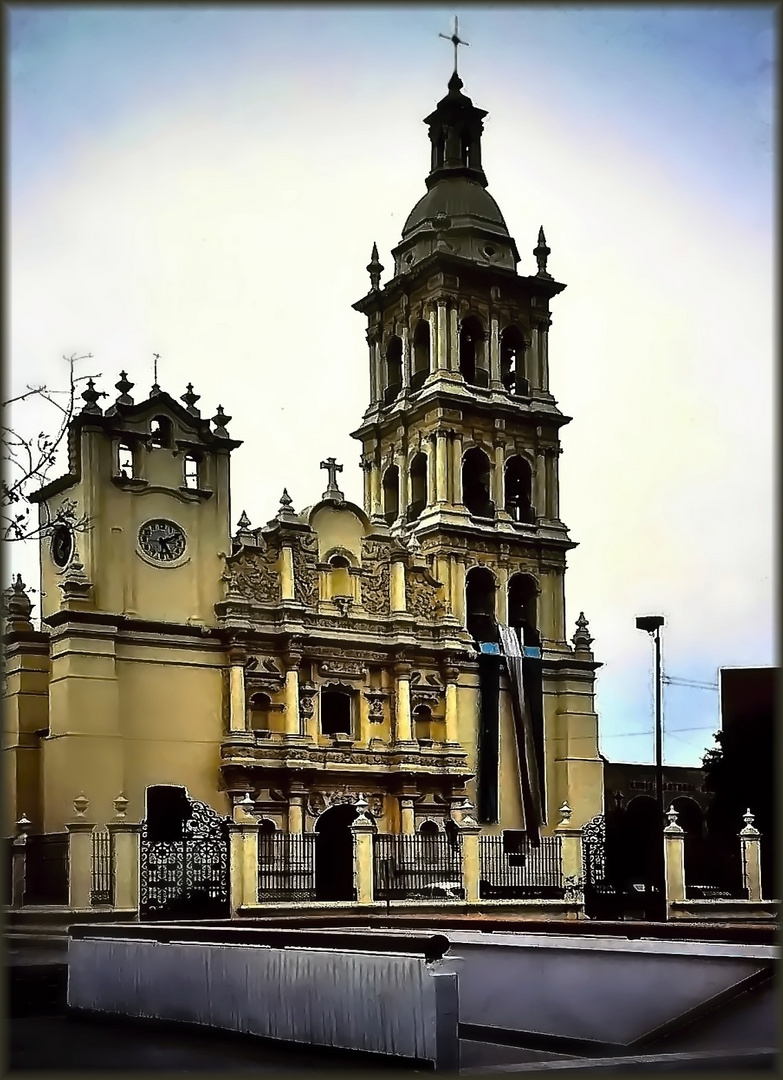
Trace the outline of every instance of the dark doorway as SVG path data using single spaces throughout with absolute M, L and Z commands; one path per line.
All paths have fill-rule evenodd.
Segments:
M 350 735 L 352 731 L 351 698 L 350 694 L 338 689 L 323 689 L 321 693 L 321 730 L 324 735 L 331 736 L 338 734 Z
M 340 805 L 326 810 L 319 818 L 315 828 L 316 833 L 315 862 L 316 900 L 349 901 L 355 899 L 353 875 L 353 835 L 350 827 L 356 816 L 356 811 L 353 805 Z

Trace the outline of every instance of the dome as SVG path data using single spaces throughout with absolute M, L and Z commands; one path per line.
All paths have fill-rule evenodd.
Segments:
M 459 218 L 470 217 L 500 228 L 508 236 L 507 227 L 497 203 L 481 184 L 465 177 L 441 178 L 419 201 L 414 207 L 405 223 L 402 232 L 403 239 L 409 235 L 420 225 L 434 220 L 440 212 L 450 218 Z

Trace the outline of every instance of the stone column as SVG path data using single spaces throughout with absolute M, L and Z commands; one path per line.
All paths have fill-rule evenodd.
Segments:
M 438 358 L 437 310 L 437 307 L 432 307 L 426 313 L 426 320 L 429 326 L 430 361 L 429 370 L 429 374 L 432 374 L 440 369 Z
M 554 464 L 554 450 L 551 449 L 546 452 L 545 459 L 546 482 L 545 501 L 545 515 L 548 519 L 552 520 L 556 518 L 555 500 L 554 481 L 555 477 Z
M 492 473 L 492 498 L 495 504 L 496 512 L 503 512 L 505 503 L 504 496 L 504 475 L 505 449 L 504 445 L 501 441 L 497 441 L 494 446 L 494 467 Z
M 301 834 L 304 830 L 304 805 L 307 794 L 306 788 L 298 784 L 290 789 L 289 796 L 288 819 L 288 831 L 292 834 Z
M 452 480 L 451 501 L 455 507 L 463 507 L 462 490 L 462 469 L 463 437 L 462 433 L 455 431 L 453 436 L 452 451 Z
M 13 908 L 22 907 L 24 902 L 26 875 L 26 856 L 27 840 L 32 824 L 23 812 L 16 824 L 17 834 L 14 838 L 12 844 L 12 879 L 11 902 Z
M 414 799 L 411 795 L 399 796 L 400 808 L 400 830 L 402 834 L 411 835 L 415 833 L 415 822 Z
M 136 911 L 139 907 L 140 842 L 143 826 L 142 822 L 127 822 L 118 810 L 117 818 L 106 825 L 111 837 L 114 863 L 114 909 Z M 115 801 L 115 808 L 120 800 Z
M 548 351 L 548 327 L 541 327 L 538 332 L 540 383 L 542 391 L 549 392 L 549 374 Z
M 455 372 L 459 372 L 459 338 L 458 315 L 456 302 L 452 302 L 449 306 L 448 312 L 449 318 L 449 356 L 450 360 L 449 365 L 450 369 Z
M 433 506 L 437 500 L 437 440 L 434 432 L 427 435 L 427 478 L 428 484 L 427 497 L 429 506 Z
M 406 456 L 401 447 L 395 453 L 395 463 L 398 469 L 399 486 L 398 491 L 399 499 L 398 518 L 403 519 L 408 506 L 408 473 Z
M 490 387 L 493 389 L 502 389 L 500 366 L 500 352 L 499 329 L 498 319 L 494 317 L 490 319 L 489 348 L 489 359 Z
M 555 521 L 559 521 L 559 458 L 562 452 L 562 448 L 557 446 L 551 456 L 551 499 L 552 511 L 551 516 Z
M 73 802 L 78 818 L 64 825 L 69 835 L 69 907 L 73 909 L 89 909 L 91 905 L 92 863 L 92 834 L 96 824 L 85 820 L 84 815 L 90 803 L 82 796 Z
M 530 383 L 531 389 L 541 389 L 541 381 L 539 359 L 539 333 L 537 327 L 533 327 L 531 332 L 530 343 L 525 355 L 525 374 Z
M 436 315 L 437 333 L 436 366 L 437 370 L 449 370 L 450 366 L 449 360 L 448 333 L 448 309 L 445 297 L 438 297 L 437 302 L 437 311 Z
M 301 733 L 301 726 L 299 708 L 299 665 L 302 653 L 298 650 L 288 652 L 284 657 L 285 671 L 285 716 L 284 733 L 286 738 L 291 736 L 298 737 Z
M 478 903 L 480 899 L 480 847 L 479 842 L 481 831 L 481 827 L 470 814 L 473 805 L 463 803 L 461 821 L 459 827 L 459 834 L 461 841 L 461 846 L 463 881 L 465 892 L 465 899 L 467 903 Z
M 404 662 L 398 662 L 394 669 L 396 680 L 396 702 L 395 743 L 412 743 L 412 727 L 410 681 L 412 667 L 410 663 Z
M 229 732 L 243 732 L 247 730 L 244 667 L 247 658 L 243 649 L 233 648 L 229 650 Z
M 363 505 L 366 515 L 371 516 L 373 512 L 372 497 L 372 460 L 366 456 L 362 454 L 360 461 L 363 477 Z
M 234 807 L 234 821 L 229 825 L 230 845 L 230 904 L 232 913 L 237 913 L 241 907 L 258 904 L 259 850 L 259 825 L 249 808 L 253 805 L 248 793 L 245 802 L 238 804 Z
M 371 517 L 375 520 L 382 519 L 383 513 L 381 487 L 381 463 L 377 455 L 372 463 L 371 478 Z
M 746 826 L 739 833 L 741 845 L 743 880 L 743 886 L 748 890 L 748 899 L 754 901 L 762 901 L 760 851 L 760 832 L 753 826 L 754 816 L 748 809 L 743 817 Z
M 369 351 L 370 398 L 371 405 L 376 403 L 380 396 L 379 389 L 378 366 L 378 350 L 377 337 L 374 331 L 368 331 L 366 335 Z
M 356 803 L 358 814 L 351 826 L 353 837 L 354 863 L 354 878 L 357 903 L 365 905 L 372 904 L 374 899 L 373 882 L 373 835 L 375 831 L 375 825 L 366 815 L 367 804 L 362 796 Z
M 458 703 L 458 689 L 459 667 L 449 665 L 442 670 L 445 684 L 445 726 L 446 744 L 451 745 L 459 745 Z
M 495 566 L 495 572 L 498 583 L 496 594 L 496 616 L 498 621 L 504 625 L 508 625 L 508 583 L 509 575 L 508 568 L 504 566 Z
M 295 599 L 295 586 L 293 552 L 290 545 L 283 545 L 281 553 L 280 569 L 281 573 L 281 601 L 289 601 Z
M 453 571 L 451 578 L 452 582 L 452 599 L 454 615 L 459 623 L 464 626 L 466 617 L 466 599 L 465 595 L 466 581 L 466 572 L 463 557 L 459 556 L 454 556 L 452 565 Z
M 664 842 L 664 874 L 666 915 L 668 919 L 668 905 L 673 902 L 685 900 L 684 830 L 677 823 L 678 815 L 672 805 L 666 815 L 669 823 L 663 830 Z
M 543 447 L 539 447 L 536 452 L 536 465 L 533 477 L 533 499 L 537 520 L 543 520 L 547 518 L 547 507 L 546 503 L 547 481 L 546 451 Z
M 406 576 L 403 558 L 392 559 L 390 566 L 390 604 L 392 613 L 401 613 L 406 612 Z
M 571 819 L 573 811 L 565 801 L 560 808 L 561 819 L 555 828 L 554 835 L 561 837 L 561 870 L 566 896 L 571 896 L 574 902 L 581 906 L 576 918 L 584 915 L 584 887 L 582 841 L 582 830 L 572 824 Z M 574 917 L 569 913 L 566 917 Z
M 411 366 L 410 343 L 410 338 L 408 326 L 406 325 L 400 329 L 400 334 L 402 342 L 402 394 L 406 394 L 410 387 L 410 372 Z
M 437 502 L 442 503 L 447 502 L 448 498 L 447 448 L 447 431 L 438 429 L 435 434 L 436 438 L 436 496 Z

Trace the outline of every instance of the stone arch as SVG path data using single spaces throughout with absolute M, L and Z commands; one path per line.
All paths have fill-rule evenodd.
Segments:
M 423 384 L 431 370 L 431 344 L 430 325 L 428 321 L 422 318 L 416 324 L 412 337 L 412 363 L 411 386 L 412 391 L 418 390 Z
M 465 598 L 466 626 L 476 642 L 496 642 L 498 638 L 496 615 L 496 599 L 497 581 L 492 571 L 487 566 L 473 566 L 466 575 Z
M 530 524 L 534 524 L 536 519 L 535 510 L 532 504 L 532 493 L 533 473 L 529 460 L 518 453 L 506 459 L 504 470 L 504 508 L 515 522 Z
M 459 370 L 468 385 L 488 387 L 489 383 L 489 377 L 488 366 L 486 362 L 486 332 L 482 321 L 476 314 L 469 314 L 462 319 L 459 326 Z
M 474 445 L 463 454 L 462 465 L 462 500 L 471 515 L 479 517 L 494 518 L 495 507 L 491 499 L 491 464 L 489 456 L 481 447 Z
M 509 577 L 507 592 L 507 614 L 509 625 L 516 630 L 524 645 L 540 647 L 540 634 L 538 628 L 538 597 L 540 590 L 538 583 L 532 575 L 524 572 L 516 572 Z
M 382 485 L 383 515 L 387 524 L 392 525 L 399 515 L 399 489 L 400 485 L 399 470 L 397 466 L 393 464 L 388 467 L 383 474 Z
M 150 443 L 153 448 L 171 448 L 172 444 L 173 430 L 172 421 L 166 416 L 161 415 L 153 417 L 150 421 L 149 432 L 150 430 Z
M 414 725 L 414 734 L 417 739 L 429 739 L 433 736 L 431 735 L 433 718 L 431 706 L 424 704 L 420 704 L 413 709 L 412 714 Z
M 524 335 L 518 326 L 512 324 L 505 327 L 500 335 L 500 377 L 504 387 L 509 393 L 516 395 L 526 395 L 529 391 L 529 382 L 525 375 L 525 351 L 526 345 Z
M 262 692 L 256 692 L 251 695 L 248 701 L 248 710 L 249 726 L 252 731 L 272 730 L 272 701 L 269 694 Z
M 388 404 L 397 398 L 402 388 L 403 343 L 401 338 L 395 334 L 390 337 L 386 346 L 385 357 L 386 387 L 384 393 L 384 404 Z
M 418 518 L 427 505 L 428 493 L 428 460 L 426 452 L 418 451 L 411 459 L 409 467 L 410 493 L 410 501 L 407 518 L 411 521 Z

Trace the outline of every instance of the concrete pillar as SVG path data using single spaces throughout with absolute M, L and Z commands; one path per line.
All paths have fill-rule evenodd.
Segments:
M 82 819 L 66 823 L 65 827 L 69 835 L 69 907 L 73 909 L 89 909 L 91 905 L 92 863 L 92 834 L 96 824 Z
M 459 669 L 455 666 L 446 666 L 443 671 L 445 686 L 445 726 L 446 744 L 459 745 L 458 703 L 458 685 Z
M 500 376 L 500 355 L 499 324 L 497 318 L 493 317 L 490 322 L 489 345 L 489 358 L 490 386 L 493 390 L 502 388 L 502 384 Z
M 462 471 L 463 437 L 462 433 L 455 431 L 453 435 L 452 450 L 451 485 L 450 500 L 455 507 L 463 507 L 462 490 Z
M 479 844 L 481 828 L 472 817 L 466 814 L 462 819 L 459 829 L 459 834 L 461 841 L 461 846 L 464 892 L 466 903 L 478 903 L 480 899 L 479 891 L 480 887 L 480 848 Z
M 284 601 L 295 599 L 295 586 L 293 552 L 291 546 L 283 545 L 281 553 L 280 569 L 281 575 L 281 600 Z
M 760 832 L 753 826 L 754 816 L 748 809 L 743 818 L 746 826 L 739 832 L 742 858 L 743 885 L 747 890 L 749 900 L 762 901 L 760 851 Z
M 374 899 L 373 880 L 373 836 L 375 832 L 375 825 L 364 813 L 367 804 L 362 799 L 357 802 L 358 815 L 352 824 L 354 860 L 354 879 L 357 904 L 372 904 Z
M 399 796 L 400 808 L 400 829 L 401 833 L 411 835 L 415 833 L 415 821 L 414 798 L 410 796 Z
M 665 900 L 668 914 L 668 905 L 675 901 L 681 901 L 685 899 L 685 891 L 684 830 L 677 823 L 677 812 L 671 806 L 666 815 L 669 823 L 663 830 L 664 844 L 664 872 Z
M 240 650 L 229 650 L 229 732 L 243 732 L 247 730 L 247 722 L 245 692 L 244 667 L 246 659 L 244 651 Z
M 404 561 L 401 559 L 393 559 L 390 565 L 390 604 L 392 613 L 400 613 L 406 611 L 406 578 Z
M 492 498 L 495 504 L 496 511 L 503 511 L 505 503 L 504 496 L 504 474 L 505 448 L 503 442 L 497 442 L 494 447 L 494 465 L 492 473 Z
M 400 662 L 395 665 L 396 693 L 395 743 L 406 743 L 412 741 L 412 727 L 410 681 L 412 669 L 410 663 Z
M 448 498 L 447 441 L 447 433 L 443 430 L 439 430 L 435 433 L 436 437 L 436 498 L 439 503 L 447 502 Z
M 111 837 L 114 863 L 114 909 L 137 911 L 139 906 L 140 841 L 143 824 L 139 822 L 128 822 L 122 819 L 108 822 L 107 827 Z

